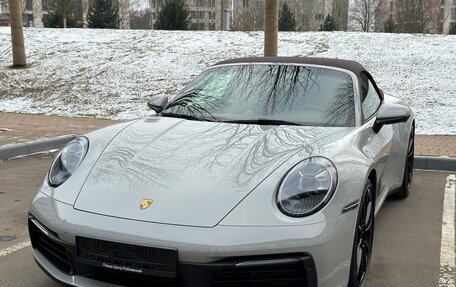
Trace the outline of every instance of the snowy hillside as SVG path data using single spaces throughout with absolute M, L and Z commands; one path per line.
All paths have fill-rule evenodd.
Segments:
M 133 118 L 151 113 L 145 103 L 148 95 L 164 93 L 173 95 L 186 83 L 205 68 L 223 59 L 245 56 L 262 56 L 263 32 L 195 32 L 70 29 L 66 30 L 38 29 L 31 28 L 25 30 L 26 51 L 31 68 L 24 70 L 12 70 L 6 66 L 11 64 L 10 31 L 8 27 L 0 27 L 0 111 L 52 114 L 68 116 L 84 116 L 120 119 Z M 421 134 L 456 134 L 456 36 L 449 36 L 349 33 L 280 33 L 279 56 L 312 56 L 333 57 L 358 60 L 369 70 L 385 92 L 400 97 L 412 106 L 417 116 L 417 132 Z

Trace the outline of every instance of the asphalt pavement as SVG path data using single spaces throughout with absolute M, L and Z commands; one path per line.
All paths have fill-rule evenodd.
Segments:
M 367 287 L 410 286 L 418 286 L 429 287 L 438 286 L 441 242 L 443 200 L 446 181 L 448 174 L 443 172 L 415 171 L 411 196 L 404 200 L 388 200 L 376 218 L 375 233 L 372 262 Z M 47 277 L 34 262 L 31 252 L 31 248 L 27 243 L 28 239 L 27 226 L 27 212 L 29 204 L 40 185 L 51 163 L 53 155 L 37 155 L 0 162 L 0 287 L 19 287 L 27 286 L 50 287 L 59 286 Z
M 6 250 L 7 248 L 16 246 L 28 241 L 27 217 L 28 207 L 35 194 L 42 182 L 52 161 L 53 155 L 39 155 L 0 162 L 0 250 Z M 0 287 L 16 286 L 27 287 L 49 287 L 60 286 L 48 278 L 35 263 L 31 253 L 31 247 L 26 247 L 0 258 Z

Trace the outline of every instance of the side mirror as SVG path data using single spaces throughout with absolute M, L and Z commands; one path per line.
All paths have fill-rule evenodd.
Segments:
M 392 103 L 385 103 L 380 106 L 373 127 L 374 132 L 378 133 L 384 125 L 405 122 L 410 118 L 411 112 L 410 108 L 404 105 Z
M 163 94 L 159 94 L 161 95 L 157 95 L 149 97 L 147 104 L 149 107 L 157 113 L 160 113 L 165 107 L 168 103 L 168 96 Z

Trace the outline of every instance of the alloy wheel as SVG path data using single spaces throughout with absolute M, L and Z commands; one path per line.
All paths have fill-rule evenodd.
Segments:
M 406 178 L 405 178 L 407 186 L 406 185 L 407 191 L 410 191 L 413 174 L 414 158 L 414 131 L 413 129 L 410 136 L 409 143 L 407 153 L 406 174 Z
M 395 197 L 398 198 L 402 199 L 408 197 L 411 191 L 411 187 L 413 174 L 414 160 L 414 138 L 415 134 L 414 131 L 414 127 L 412 127 L 408 143 L 407 152 L 405 160 L 405 164 L 404 171 L 403 180 L 401 188 L 397 190 L 394 194 Z
M 372 251 L 374 228 L 374 203 L 373 186 L 369 183 L 366 187 L 365 193 L 360 203 L 359 215 L 355 237 L 355 247 L 353 259 L 356 261 L 354 266 L 352 262 L 352 268 L 354 267 L 352 278 L 352 286 L 364 286 L 366 281 L 367 275 L 369 269 Z

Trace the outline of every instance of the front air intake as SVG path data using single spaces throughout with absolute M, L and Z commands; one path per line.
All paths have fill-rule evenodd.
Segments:
M 71 274 L 72 270 L 71 262 L 68 254 L 64 246 L 52 237 L 56 237 L 55 233 L 49 230 L 35 219 L 29 218 L 28 224 L 30 237 L 33 248 L 37 250 L 50 262 L 58 269 L 63 272 L 67 274 Z
M 212 279 L 212 287 L 238 287 L 240 286 L 245 287 L 253 286 L 270 287 L 304 287 L 308 286 L 307 283 L 306 273 L 303 264 L 299 262 L 286 264 L 276 265 L 257 266 L 238 268 L 227 270 L 222 270 L 213 272 Z

